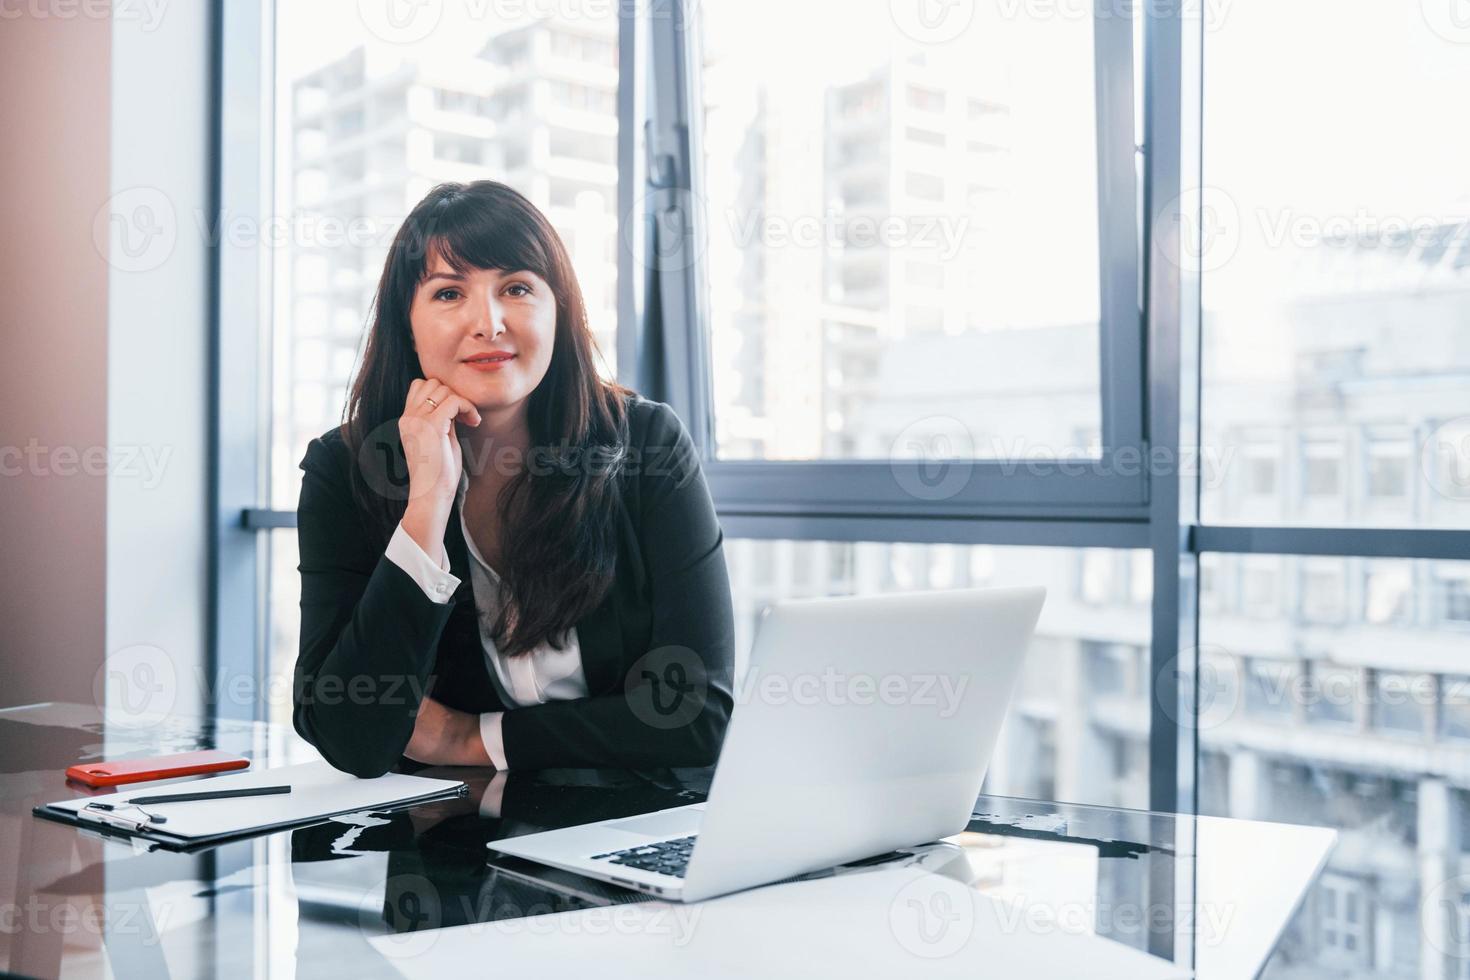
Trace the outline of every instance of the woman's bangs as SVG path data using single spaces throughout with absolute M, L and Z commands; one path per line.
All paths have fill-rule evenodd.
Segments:
M 425 256 L 419 274 L 419 282 L 426 278 L 434 256 L 438 254 L 455 272 L 464 273 L 471 269 L 527 270 L 549 281 L 552 262 L 524 217 L 482 209 L 459 208 L 446 212 L 442 218 L 425 229 Z

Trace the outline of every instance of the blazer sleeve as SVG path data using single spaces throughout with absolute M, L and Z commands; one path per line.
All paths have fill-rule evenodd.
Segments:
M 672 408 L 655 401 L 643 440 L 633 460 L 638 469 L 637 535 L 651 590 L 652 619 L 650 648 L 635 658 L 618 693 L 517 708 L 504 713 L 501 724 L 506 762 L 511 770 L 557 767 L 646 768 L 711 765 L 717 760 L 733 705 L 734 619 L 722 533 L 692 439 Z
M 347 468 L 351 463 L 344 443 L 329 445 L 320 438 L 311 441 L 301 465 L 304 472 L 298 507 L 299 570 L 301 577 L 300 643 L 293 684 L 293 721 L 296 731 L 319 750 L 333 767 L 363 777 L 381 776 L 397 763 L 413 734 L 415 717 L 435 661 L 438 642 L 454 604 L 433 602 L 406 571 L 373 546 L 351 497 Z

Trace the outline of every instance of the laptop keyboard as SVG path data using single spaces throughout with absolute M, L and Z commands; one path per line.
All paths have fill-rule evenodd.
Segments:
M 679 878 L 683 877 L 697 834 L 682 837 L 591 856 L 595 860 L 605 860 L 615 864 Z

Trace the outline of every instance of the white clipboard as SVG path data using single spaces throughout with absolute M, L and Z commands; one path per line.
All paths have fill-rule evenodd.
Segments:
M 392 773 L 367 780 L 337 770 L 322 761 L 169 784 L 136 786 L 120 792 L 66 800 L 35 807 L 33 812 L 38 816 L 122 836 L 146 839 L 169 849 L 187 849 L 265 832 L 311 824 L 333 816 L 366 810 L 388 810 L 462 796 L 468 789 L 463 782 Z M 220 791 L 287 784 L 293 788 L 289 794 L 150 804 L 136 810 L 123 806 L 130 798 L 200 791 Z M 166 815 L 164 823 L 153 823 L 149 816 Z M 109 811 L 94 807 L 99 803 L 115 807 Z

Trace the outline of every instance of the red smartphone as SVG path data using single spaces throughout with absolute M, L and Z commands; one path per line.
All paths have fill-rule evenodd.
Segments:
M 217 750 L 204 750 L 162 756 L 81 764 L 67 768 L 66 778 L 94 787 L 101 787 L 199 774 L 236 770 L 249 768 L 249 759 Z

